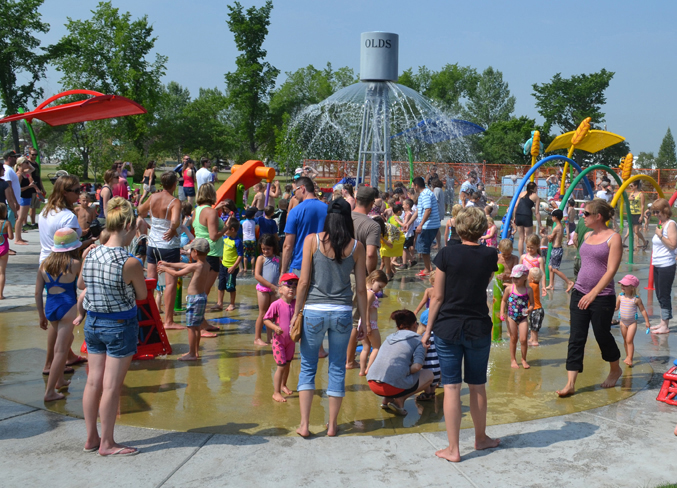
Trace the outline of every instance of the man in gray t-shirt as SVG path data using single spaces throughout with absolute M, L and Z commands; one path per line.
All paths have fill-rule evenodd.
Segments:
M 352 213 L 353 223 L 354 227 L 355 239 L 364 245 L 366 252 L 366 257 L 367 275 L 376 269 L 380 244 L 381 233 L 379 224 L 370 217 L 368 215 L 372 208 L 378 191 L 370 187 L 358 187 L 355 209 Z M 357 308 L 357 303 L 355 295 L 353 297 L 353 329 L 347 350 L 347 368 L 350 369 L 358 367 L 355 357 L 357 342 L 357 323 L 359 319 L 359 312 Z M 351 280 L 354 280 L 354 274 L 351 274 Z

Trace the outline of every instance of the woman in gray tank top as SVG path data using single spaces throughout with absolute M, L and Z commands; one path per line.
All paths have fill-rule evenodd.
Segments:
M 301 366 L 298 384 L 301 420 L 297 433 L 304 437 L 309 436 L 309 418 L 314 395 L 319 349 L 327 332 L 329 343 L 329 375 L 327 393 L 329 400 L 328 436 L 335 436 L 337 432 L 337 419 L 345 391 L 345 376 L 346 352 L 351 333 L 352 319 L 352 295 L 350 274 L 355 273 L 357 302 L 362 324 L 368 324 L 366 285 L 366 255 L 363 245 L 355 240 L 350 205 L 342 198 L 330 202 L 323 233 L 308 235 L 304 241 L 302 266 L 298 289 L 293 324 L 297 315 L 303 310 L 304 322 L 300 348 Z M 359 325 L 358 340 L 365 333 Z

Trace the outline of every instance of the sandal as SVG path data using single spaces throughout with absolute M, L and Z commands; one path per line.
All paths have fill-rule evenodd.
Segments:
M 424 393 L 426 392 L 422 393 L 416 397 L 416 401 L 433 401 L 435 398 L 435 393 Z
M 74 368 L 70 367 L 71 366 L 66 366 L 64 369 L 64 374 L 72 374 L 75 372 Z M 45 372 L 44 370 L 42 373 L 44 376 L 48 376 L 50 373 L 49 371 Z
M 398 406 L 393 402 L 391 402 L 386 406 L 394 413 L 399 416 L 407 416 L 407 411 L 403 408 Z
M 109 454 L 102 454 L 99 452 L 101 451 L 97 452 L 98 456 L 105 457 L 112 457 L 110 456 L 116 457 L 131 456 L 135 455 L 139 453 L 139 449 L 131 447 L 126 447 L 126 446 L 118 449 Z M 122 452 L 124 451 L 130 451 L 128 452 Z

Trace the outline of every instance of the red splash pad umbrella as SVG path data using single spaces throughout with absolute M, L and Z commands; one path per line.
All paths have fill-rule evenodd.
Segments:
M 0 123 L 6 123 L 19 120 L 25 120 L 30 123 L 34 119 L 40 120 L 51 126 L 57 126 L 80 122 L 105 119 L 147 113 L 146 109 L 139 104 L 125 97 L 114 95 L 106 95 L 92 90 L 70 90 L 53 96 L 43 102 L 33 111 L 7 116 L 0 119 Z M 89 99 L 48 107 L 46 106 L 60 98 L 81 94 L 93 96 Z

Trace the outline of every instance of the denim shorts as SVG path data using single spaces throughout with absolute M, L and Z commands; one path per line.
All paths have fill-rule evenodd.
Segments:
M 416 241 L 416 252 L 420 254 L 430 254 L 432 242 L 433 242 L 440 228 L 436 228 L 434 229 L 424 229 L 423 228 Z
M 116 358 L 124 358 L 136 354 L 138 341 L 139 329 L 138 320 L 136 317 L 129 319 L 115 320 L 93 317 L 88 314 L 84 328 L 85 341 L 87 346 L 88 353 L 95 354 L 106 354 L 111 357 Z
M 491 335 L 479 339 L 471 340 L 466 339 L 462 331 L 460 339 L 448 342 L 435 335 L 435 345 L 439 361 L 442 385 L 453 384 L 458 384 L 462 382 L 462 375 L 461 370 L 463 364 L 463 382 L 472 385 L 479 385 L 487 383 L 487 368 L 491 345 Z
M 30 207 L 31 203 L 31 197 L 25 198 L 20 197 L 18 200 L 19 200 L 19 205 L 22 207 Z

